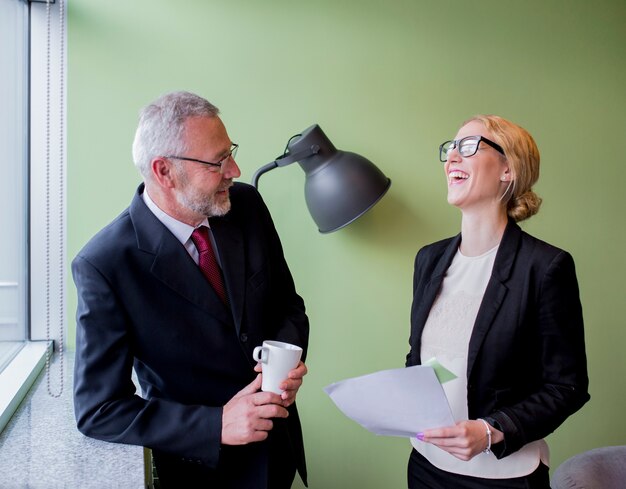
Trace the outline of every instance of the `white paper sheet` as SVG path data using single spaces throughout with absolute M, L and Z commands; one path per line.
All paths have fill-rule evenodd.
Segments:
M 406 368 L 387 370 L 337 382 L 325 387 L 324 390 L 343 413 L 375 434 L 407 437 L 415 437 L 417 433 L 426 429 L 453 425 L 454 423 L 450 407 L 442 387 L 432 367 L 421 365 Z

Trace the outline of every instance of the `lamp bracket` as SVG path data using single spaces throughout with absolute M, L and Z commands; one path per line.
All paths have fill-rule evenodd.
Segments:
M 258 188 L 258 181 L 261 175 L 277 167 L 283 167 L 305 158 L 312 156 L 318 153 L 320 149 L 320 145 L 312 145 L 307 149 L 293 153 L 286 153 L 280 156 L 271 162 L 258 169 L 253 176 L 252 183 L 255 188 Z
M 298 152 L 292 153 L 287 153 L 275 159 L 276 166 L 281 167 L 286 166 L 302 159 L 309 157 L 318 153 L 320 149 L 319 145 L 313 145 L 309 148 Z

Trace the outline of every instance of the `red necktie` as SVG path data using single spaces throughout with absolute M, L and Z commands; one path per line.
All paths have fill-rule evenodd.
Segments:
M 191 238 L 199 253 L 199 267 L 222 301 L 227 305 L 228 301 L 222 276 L 221 271 L 215 256 L 208 233 L 208 228 L 205 226 L 200 226 L 193 231 Z

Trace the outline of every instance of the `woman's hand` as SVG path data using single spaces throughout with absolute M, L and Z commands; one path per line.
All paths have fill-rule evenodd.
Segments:
M 459 422 L 453 426 L 428 430 L 417 434 L 417 438 L 424 442 L 431 443 L 461 460 L 468 461 L 485 450 L 488 446 L 488 438 L 485 423 L 481 420 L 468 420 Z M 503 433 L 489 425 L 492 434 L 491 439 L 492 444 L 498 443 L 504 439 Z

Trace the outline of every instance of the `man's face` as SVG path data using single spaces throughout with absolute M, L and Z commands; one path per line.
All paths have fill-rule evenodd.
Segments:
M 227 157 L 222 163 L 221 168 L 197 162 L 182 160 L 178 160 L 176 166 L 177 184 L 175 192 L 179 204 L 188 210 L 202 217 L 220 216 L 226 214 L 230 209 L 229 189 L 232 185 L 232 179 L 240 176 L 240 170 L 232 157 Z M 187 146 L 187 152 L 183 156 L 209 162 L 217 162 L 223 159 L 229 153 L 232 143 L 220 118 L 216 117 L 194 117 L 188 119 L 185 123 L 184 139 Z

